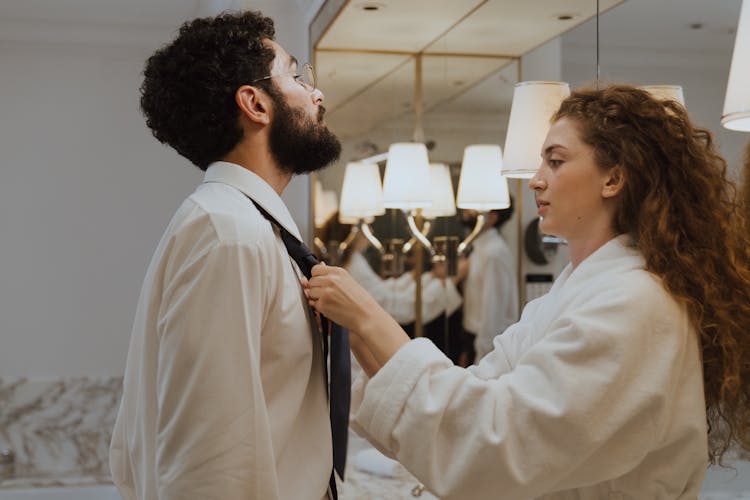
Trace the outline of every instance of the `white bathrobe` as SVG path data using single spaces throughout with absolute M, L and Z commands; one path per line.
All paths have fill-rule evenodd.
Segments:
M 665 290 L 657 277 L 645 271 L 642 257 L 628 245 L 628 236 L 620 236 L 604 245 L 573 270 L 569 264 L 548 294 L 526 305 L 520 321 L 495 339 L 494 350 L 469 370 L 456 367 L 428 341 L 419 338 L 408 343 L 371 379 L 359 378 L 354 387 L 353 409 L 356 429 L 385 452 L 398 459 L 433 492 L 445 499 L 524 499 L 538 497 L 560 499 L 697 499 L 707 462 L 707 431 L 699 342 L 685 310 Z

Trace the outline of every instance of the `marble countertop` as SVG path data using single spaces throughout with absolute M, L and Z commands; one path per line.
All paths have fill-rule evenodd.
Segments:
M 399 463 L 394 463 L 389 471 L 389 477 L 374 474 L 358 468 L 355 458 L 358 452 L 371 448 L 368 442 L 350 431 L 349 442 L 349 460 L 346 473 L 346 481 L 339 484 L 339 500 L 367 500 L 398 499 L 413 500 L 417 498 L 421 500 L 433 500 L 437 498 L 425 491 L 418 496 L 412 496 L 412 489 L 420 483 Z M 0 489 L 66 487 L 73 487 L 112 484 L 111 478 L 107 476 L 85 475 L 61 476 L 53 474 L 40 474 L 33 470 L 26 474 L 23 469 L 17 469 L 14 477 L 4 479 L 0 479 Z
M 348 460 L 345 483 L 339 483 L 339 496 L 341 500 L 370 500 L 395 499 L 413 500 L 418 498 L 422 500 L 437 500 L 435 496 L 426 491 L 414 496 L 411 491 L 421 483 L 396 461 L 391 470 L 393 477 L 385 477 L 381 475 L 376 475 L 358 468 L 356 458 L 358 452 L 371 448 L 370 443 L 350 431 L 349 440 Z

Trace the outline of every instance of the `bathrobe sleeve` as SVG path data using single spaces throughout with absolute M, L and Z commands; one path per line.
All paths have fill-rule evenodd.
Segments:
M 266 301 L 265 280 L 257 246 L 237 243 L 220 243 L 212 247 L 201 256 L 183 266 L 169 281 L 160 315 L 157 387 L 158 421 L 155 439 L 158 492 L 160 500 L 221 498 L 228 500 L 253 498 L 278 499 L 268 414 L 263 395 L 260 373 L 260 339 Z
M 673 362 L 684 353 L 688 317 L 655 280 L 644 278 L 630 284 L 603 287 L 575 300 L 547 324 L 545 336 L 515 360 L 512 353 L 492 353 L 481 363 L 488 364 L 497 359 L 498 367 L 494 376 L 490 365 L 470 371 L 455 366 L 426 339 L 414 339 L 404 346 L 371 380 L 364 379 L 354 401 L 356 424 L 363 434 L 401 462 L 434 493 L 444 499 L 473 498 L 527 498 L 619 477 L 640 461 L 663 432 L 668 395 L 675 384 Z

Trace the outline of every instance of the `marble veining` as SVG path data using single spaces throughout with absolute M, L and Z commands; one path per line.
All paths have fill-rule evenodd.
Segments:
M 29 484 L 24 480 L 33 479 L 37 482 L 54 485 L 65 484 L 73 478 L 85 478 L 86 482 L 100 483 L 109 481 L 108 451 L 111 434 L 122 391 L 122 377 L 78 377 L 72 378 L 38 379 L 19 378 L 15 379 L 0 379 L 0 449 L 9 448 L 15 452 L 15 473 L 13 477 L 0 480 L 0 487 L 10 487 Z

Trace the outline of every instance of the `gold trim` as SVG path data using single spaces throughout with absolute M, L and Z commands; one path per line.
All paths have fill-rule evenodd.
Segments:
M 318 38 L 312 43 L 309 44 L 315 50 L 319 50 L 318 47 L 319 43 L 324 39 L 328 32 L 351 2 L 351 0 L 344 0 L 338 10 L 325 27 Z M 313 26 L 329 0 L 325 0 L 309 25 L 308 31 L 310 31 Z M 309 33 L 309 39 L 313 34 Z
M 419 53 L 412 51 L 380 50 L 378 49 L 366 49 L 344 48 L 316 48 L 316 51 L 320 52 L 343 53 L 373 54 L 382 55 L 396 55 L 412 57 Z
M 509 59 L 516 59 L 520 57 L 516 55 L 502 54 L 472 53 L 450 52 L 403 51 L 397 50 L 368 49 L 331 47 L 329 48 L 315 48 L 315 52 L 344 53 L 366 54 L 375 55 L 397 55 L 413 57 L 420 54 L 424 57 L 446 57 L 469 58 Z
M 423 52 L 424 56 L 429 57 L 450 57 L 473 58 L 507 59 L 516 59 L 520 57 L 520 56 L 505 54 L 497 54 L 475 53 L 466 53 L 444 52 Z

